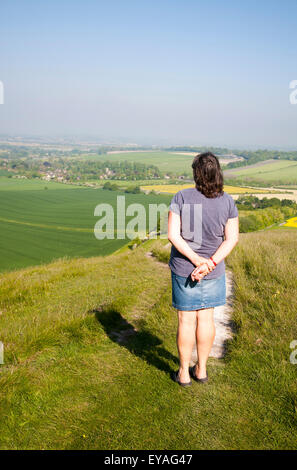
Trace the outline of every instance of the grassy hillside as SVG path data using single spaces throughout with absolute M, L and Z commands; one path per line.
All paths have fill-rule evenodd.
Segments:
M 267 184 L 282 185 L 286 185 L 290 184 L 293 185 L 297 183 L 297 162 L 289 160 L 277 160 L 275 161 L 263 162 L 248 166 L 225 171 L 224 174 L 227 179 L 235 178 L 241 182 L 249 183 L 256 182 L 260 183 L 264 186 Z
M 211 360 L 209 367 L 210 382 L 205 387 L 195 383 L 189 390 L 181 389 L 170 380 L 169 373 L 178 367 L 175 343 L 176 313 L 170 306 L 170 273 L 166 265 L 146 256 L 146 252 L 161 245 L 158 241 L 149 241 L 133 251 L 126 251 L 105 257 L 56 262 L 49 265 L 5 274 L 0 281 L 1 340 L 5 348 L 5 364 L 0 367 L 0 449 L 27 449 L 142 449 L 297 449 L 295 436 L 297 400 L 296 367 L 289 362 L 290 342 L 297 337 L 295 302 L 297 291 L 295 279 L 296 265 L 296 231 L 284 229 L 241 235 L 239 244 L 228 262 L 234 273 L 236 285 L 234 311 L 236 335 L 229 347 L 226 360 Z
M 117 195 L 125 193 L 106 191 L 101 189 L 83 188 L 58 183 L 2 178 L 0 182 L 0 229 L 1 233 L 0 244 L 0 271 L 15 269 L 45 263 L 64 256 L 74 257 L 80 256 L 84 257 L 109 254 L 126 244 L 127 240 L 113 239 L 97 240 L 94 235 L 94 226 L 99 217 L 94 217 L 94 208 L 101 203 L 110 203 L 116 212 Z M 126 207 L 132 203 L 141 203 L 147 208 L 149 204 L 161 202 L 168 204 L 172 197 L 163 195 L 125 194 L 126 200 Z

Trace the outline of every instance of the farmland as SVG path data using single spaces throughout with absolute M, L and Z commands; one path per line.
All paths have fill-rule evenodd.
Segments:
M 147 152 L 141 151 L 143 152 L 115 152 L 97 156 L 95 155 L 84 157 L 87 158 L 96 159 L 100 158 L 106 161 L 122 161 L 135 162 L 154 165 L 158 167 L 161 171 L 165 173 L 186 174 L 191 176 L 192 174 L 191 164 L 193 160 L 193 154 L 189 152 L 189 153 L 157 151 L 151 151 Z M 230 161 L 229 157 L 228 161 Z
M 162 185 L 149 185 L 141 186 L 141 189 L 145 191 L 152 191 L 163 193 L 167 193 L 174 194 L 179 191 L 183 189 L 194 187 L 194 184 L 164 184 Z M 269 193 L 269 190 L 262 189 L 258 189 L 246 187 L 235 186 L 225 185 L 224 188 L 225 191 L 230 194 L 252 194 L 256 193 L 265 194 Z
M 137 194 L 124 193 L 120 188 L 116 191 L 109 191 L 98 188 L 79 187 L 75 185 L 52 182 L 46 182 L 36 179 L 32 180 L 0 177 L 0 195 L 1 199 L 0 216 L 0 228 L 1 232 L 0 249 L 0 271 L 11 270 L 46 263 L 61 257 L 80 257 L 101 256 L 113 253 L 127 243 L 129 239 L 108 238 L 101 240 L 97 240 L 94 235 L 94 226 L 99 217 L 94 217 L 94 209 L 100 203 L 109 203 L 115 210 L 115 217 L 117 196 L 125 194 L 126 206 L 132 203 L 142 203 L 146 209 L 149 204 L 164 202 L 167 206 L 171 200 L 172 194 L 185 187 L 192 187 L 193 185 L 168 184 L 160 185 L 146 185 L 142 187 L 145 191 L 154 192 L 147 195 L 143 193 Z M 227 187 L 224 189 L 235 197 L 245 193 L 254 193 L 253 188 Z M 266 195 L 267 191 L 262 190 L 262 196 Z
M 250 183 L 254 181 L 260 183 L 264 186 L 267 184 L 272 185 L 296 185 L 297 181 L 297 162 L 289 160 L 274 160 L 261 162 L 253 165 L 226 170 L 223 175 L 229 180 L 232 179 L 242 182 Z
M 173 194 L 186 187 L 193 187 L 193 183 L 184 184 L 179 180 L 161 178 L 132 180 L 128 179 L 118 180 L 114 177 L 109 180 L 117 186 L 116 191 L 107 191 L 100 188 L 108 180 L 96 178 L 86 187 L 89 182 L 76 181 L 71 184 L 64 184 L 54 181 L 45 181 L 38 178 L 31 179 L 13 172 L 10 178 L 1 175 L 8 174 L 6 170 L 1 170 L 0 178 L 0 195 L 1 199 L 0 216 L 1 239 L 0 244 L 0 271 L 11 270 L 46 263 L 61 257 L 80 257 L 101 256 L 113 253 L 127 243 L 128 239 L 111 239 L 97 240 L 94 235 L 94 226 L 97 220 L 94 216 L 94 209 L 98 203 L 109 203 L 115 208 L 118 194 L 124 194 L 124 189 L 130 189 L 137 185 L 141 185 L 141 189 L 149 194 L 125 194 L 127 205 L 131 203 L 141 203 L 147 208 L 149 204 L 163 202 L 168 205 Z M 94 159 L 108 159 L 113 162 L 123 161 L 143 163 L 154 165 L 162 170 L 163 175 L 184 172 L 190 176 L 193 155 L 161 151 L 146 151 L 141 152 L 129 152 L 86 155 L 81 159 L 86 159 L 90 162 Z M 236 177 L 236 184 L 238 183 L 237 172 L 272 171 L 276 164 L 279 173 L 282 169 L 288 171 L 287 165 L 293 172 L 297 162 L 282 160 L 261 164 L 257 163 L 250 168 L 241 168 L 230 170 Z M 262 197 L 280 197 L 274 191 L 263 188 L 256 189 L 248 187 L 225 184 L 224 190 L 236 198 L 243 194 L 256 194 Z M 281 197 L 295 199 L 297 192 L 290 194 L 282 193 Z
M 101 203 L 110 203 L 115 210 L 117 195 L 122 193 L 106 191 L 101 189 L 81 188 L 69 185 L 49 182 L 11 179 L 2 177 L 0 181 L 0 196 L 1 200 L 0 215 L 0 228 L 1 232 L 0 249 L 0 271 L 9 270 L 48 262 L 61 257 L 99 256 L 109 254 L 127 243 L 128 239 L 111 239 L 97 240 L 94 235 L 94 226 L 98 218 L 94 217 L 94 208 Z M 140 195 L 126 194 L 126 205 L 137 202 L 142 204 L 146 207 L 151 203 L 163 202 L 169 204 L 170 196 L 162 196 L 139 194 Z
M 282 226 L 287 227 L 297 228 L 297 217 L 293 217 L 293 218 L 288 219 L 286 223 Z
M 33 191 L 37 190 L 38 191 L 47 189 L 57 189 L 70 190 L 75 188 L 75 186 L 69 185 L 53 182 L 48 182 L 42 181 L 38 179 L 32 179 L 12 178 L 8 178 L 5 176 L 0 176 L 0 191 Z

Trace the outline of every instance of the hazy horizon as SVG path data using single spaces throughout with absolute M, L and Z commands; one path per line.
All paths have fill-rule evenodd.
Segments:
M 107 146 L 135 146 L 136 150 L 139 147 L 157 148 L 178 147 L 202 147 L 225 148 L 229 150 L 247 150 L 254 151 L 258 150 L 297 151 L 297 146 L 282 146 L 262 145 L 240 144 L 242 145 L 223 144 L 211 142 L 177 142 L 173 140 L 167 140 L 169 142 L 152 140 L 141 140 L 130 138 L 122 138 L 116 137 L 107 139 L 103 137 L 101 138 L 95 135 L 73 135 L 69 134 L 59 135 L 50 135 L 38 134 L 34 135 L 30 134 L 0 134 L 0 141 L 8 141 L 13 145 L 13 141 L 20 142 L 24 142 L 24 145 L 29 142 L 38 144 L 39 140 L 43 142 L 39 145 L 45 144 L 70 145 L 76 146 L 89 144 L 94 146 L 98 145 Z
M 169 0 L 146 2 L 109 0 L 111 2 L 57 0 L 47 3 L 30 0 L 26 2 L 13 0 L 1 2 L 0 12 L 4 22 L 0 34 L 2 48 L 1 55 L 0 80 L 4 86 L 4 104 L 0 105 L 0 134 L 27 136 L 92 138 L 144 145 L 188 145 L 254 149 L 258 148 L 297 149 L 297 106 L 289 103 L 289 83 L 297 77 L 297 3 L 292 0 L 239 3 L 234 1 L 219 1 Z

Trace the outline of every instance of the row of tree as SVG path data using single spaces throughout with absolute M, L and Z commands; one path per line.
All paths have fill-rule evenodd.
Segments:
M 228 169 L 240 167 L 257 163 L 261 161 L 270 160 L 268 159 L 277 160 L 297 160 L 297 151 L 286 151 L 264 150 L 251 151 L 241 150 L 233 150 L 233 153 L 243 158 L 243 161 L 233 162 L 228 163 L 227 166 Z
M 126 193 L 134 194 L 138 194 L 142 191 L 141 190 L 139 186 L 130 186 L 124 189 L 115 183 L 112 183 L 108 181 L 103 185 L 103 189 L 113 191 L 123 191 Z
M 65 158 L 59 157 L 46 160 L 42 159 L 31 158 L 13 159 L 8 162 L 4 159 L 0 160 L 0 167 L 10 170 L 20 175 L 24 175 L 31 178 L 47 175 L 55 177 L 59 176 L 69 181 L 74 181 L 79 180 L 83 181 L 101 179 L 130 180 L 157 179 L 162 178 L 163 174 L 156 165 L 125 161 L 116 161 L 71 158 Z
M 291 207 L 297 211 L 297 205 L 295 201 L 289 199 L 285 199 L 281 200 L 275 197 L 271 198 L 264 197 L 261 199 L 255 196 L 251 195 L 250 196 L 242 195 L 237 199 L 236 204 L 238 207 L 238 209 L 250 210 L 255 209 L 263 209 L 269 207 L 279 208 L 284 207 Z
M 240 231 L 242 233 L 255 231 L 263 229 L 272 225 L 281 223 L 290 218 L 296 216 L 297 212 L 297 206 L 296 202 L 288 199 L 280 200 L 277 198 L 272 198 L 270 199 L 266 198 L 260 199 L 254 196 L 241 196 L 236 202 L 237 206 L 240 211 L 239 214 Z M 246 212 L 240 212 L 244 210 Z

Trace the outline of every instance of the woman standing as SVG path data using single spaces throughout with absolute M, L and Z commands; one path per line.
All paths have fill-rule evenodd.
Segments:
M 225 265 L 224 260 L 238 242 L 238 212 L 233 198 L 223 191 L 223 175 L 217 157 L 211 153 L 207 152 L 196 156 L 192 164 L 194 180 L 197 187 L 180 190 L 173 198 L 169 209 L 168 228 L 168 238 L 172 245 L 169 265 L 171 269 L 172 281 L 172 304 L 178 311 L 177 345 L 180 361 L 180 368 L 174 375 L 174 379 L 180 386 L 187 386 L 191 385 L 190 375 L 194 380 L 204 383 L 208 380 L 206 364 L 215 336 L 215 329 L 213 315 L 214 307 L 226 304 Z M 198 362 L 190 369 L 189 364 L 196 337 Z

